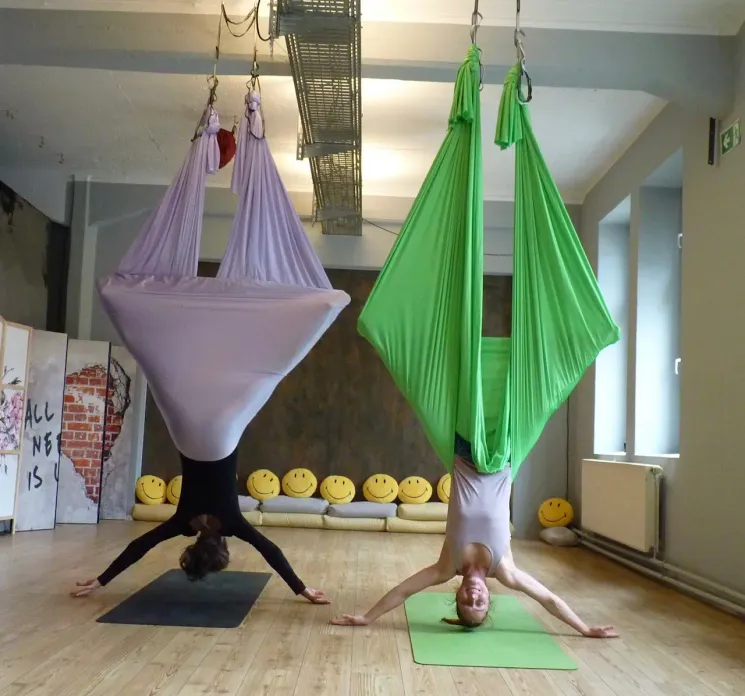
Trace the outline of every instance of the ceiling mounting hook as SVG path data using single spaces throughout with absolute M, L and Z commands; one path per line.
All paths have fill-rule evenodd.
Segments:
M 254 47 L 250 77 L 246 84 L 247 89 L 249 92 L 253 91 L 257 91 L 260 93 L 261 89 L 260 84 L 260 66 L 257 59 L 258 55 L 257 48 Z
M 526 55 L 523 41 L 525 34 L 521 27 L 521 0 L 516 0 L 516 21 L 514 35 L 514 42 L 517 53 L 517 59 L 520 69 L 517 86 L 517 98 L 519 103 L 524 105 L 532 101 L 532 81 L 526 67 Z M 524 98 L 522 88 L 523 78 L 525 78 L 527 89 L 527 94 Z
M 257 60 L 258 54 L 257 49 L 258 48 L 254 47 L 252 63 L 251 76 L 254 80 L 259 77 L 260 66 Z
M 474 7 L 471 18 L 471 23 L 469 33 L 472 46 L 477 48 L 479 56 L 479 91 L 483 90 L 484 67 L 481 59 L 482 53 L 481 49 L 477 47 L 477 35 L 483 16 L 479 11 L 479 0 L 475 0 Z
M 209 93 L 208 104 L 211 108 L 214 105 L 217 100 L 217 89 L 219 84 L 219 80 L 214 72 L 212 76 L 208 76 L 207 80 L 209 87 Z
M 477 42 L 477 33 L 481 23 L 483 19 L 483 15 L 479 11 L 479 0 L 475 0 L 473 14 L 472 12 L 470 31 L 469 31 L 471 42 L 474 46 Z
M 218 64 L 220 59 L 222 25 L 223 17 L 221 13 L 219 18 L 217 35 L 215 49 L 213 69 L 212 75 L 208 76 L 207 80 L 210 91 L 209 90 L 208 106 L 212 107 L 217 100 L 217 88 L 219 84 L 217 73 Z M 224 10 L 224 4 L 221 4 L 221 9 Z

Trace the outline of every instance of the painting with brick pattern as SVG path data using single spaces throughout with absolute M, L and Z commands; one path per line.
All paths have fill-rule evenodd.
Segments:
M 104 438 L 100 512 L 100 519 L 129 519 L 133 503 L 136 478 L 136 463 L 134 459 L 135 420 L 134 393 L 137 364 L 127 349 L 120 346 L 112 346 L 109 368 L 105 431 Z
M 62 426 L 60 463 L 56 519 L 57 523 L 97 523 L 99 518 L 100 489 L 101 485 L 109 375 L 110 343 L 104 342 L 70 340 L 68 346 Z

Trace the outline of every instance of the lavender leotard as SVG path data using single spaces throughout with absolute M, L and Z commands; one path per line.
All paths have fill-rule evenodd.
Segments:
M 495 474 L 482 474 L 476 471 L 470 455 L 470 446 L 462 438 L 456 437 L 456 453 L 453 467 L 451 492 L 447 519 L 446 538 L 457 573 L 462 574 L 462 563 L 463 551 L 468 544 L 476 543 L 484 545 L 491 552 L 492 558 L 489 575 L 493 575 L 502 557 L 507 553 L 510 543 L 510 510 L 511 478 L 509 465 Z

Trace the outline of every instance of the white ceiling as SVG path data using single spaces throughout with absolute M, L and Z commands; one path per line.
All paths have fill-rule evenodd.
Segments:
M 110 182 L 165 183 L 171 180 L 184 158 L 195 123 L 205 103 L 207 90 L 204 76 L 0 65 L 0 164 L 44 168 Z M 638 91 L 565 89 L 537 87 L 531 107 L 534 126 L 546 160 L 567 203 L 579 203 L 664 106 L 663 100 Z M 364 79 L 363 84 L 363 194 L 370 196 L 414 198 L 442 141 L 452 96 L 452 83 L 440 83 Z M 673 31 L 687 33 L 735 33 L 745 18 L 745 0 L 522 0 L 524 26 L 635 31 Z M 296 160 L 297 104 L 291 77 L 262 77 L 268 138 L 288 190 L 300 193 L 312 191 L 308 162 Z M 364 22 L 435 23 L 469 23 L 474 0 L 361 0 Z M 95 10 L 218 14 L 220 0 L 0 0 L 0 8 Z M 487 84 L 482 93 L 483 151 L 486 200 L 512 200 L 514 191 L 513 152 L 502 152 L 492 144 L 501 86 Z M 227 128 L 242 109 L 245 86 L 244 77 L 222 77 L 217 107 Z M 514 21 L 514 0 L 479 0 L 485 25 L 511 25 Z M 225 0 L 228 12 L 235 17 L 251 8 L 255 0 Z M 678 179 L 682 167 L 674 162 L 657 177 Z M 211 185 L 228 186 L 230 168 L 211 179 Z M 123 50 L 136 43 L 137 36 L 124 35 Z M 402 54 L 400 45 L 388 51 L 375 59 Z M 459 55 L 457 47 L 441 46 L 438 52 Z M 274 47 L 282 53 L 284 41 Z
M 735 35 L 745 20 L 745 3 L 741 0 L 522 0 L 522 24 L 527 27 L 561 28 L 645 32 L 662 32 Z M 396 22 L 469 24 L 474 0 L 362 0 L 363 21 L 387 21 Z M 221 0 L 0 0 L 0 7 L 35 9 L 132 11 L 138 12 L 217 13 Z M 484 25 L 511 26 L 515 18 L 515 0 L 479 0 Z M 229 13 L 236 15 L 246 12 L 254 4 L 254 0 L 225 0 Z M 265 13 L 268 2 L 264 0 L 262 4 Z
M 533 27 L 619 31 L 712 34 L 735 35 L 745 19 L 745 4 L 740 0 L 522 0 L 521 18 L 524 27 Z M 362 0 L 363 18 L 372 21 L 394 21 L 469 24 L 474 4 L 473 0 L 411 0 L 405 3 L 398 0 Z M 483 25 L 512 26 L 515 21 L 516 4 L 514 0 L 479 0 L 479 10 L 483 16 Z
M 0 161 L 59 168 L 100 181 L 152 183 L 168 182 L 181 164 L 206 97 L 205 78 L 197 76 L 13 66 L 0 66 Z M 588 190 L 665 105 L 660 99 L 638 92 L 536 88 L 532 105 L 533 123 L 547 162 L 567 202 L 581 202 Z M 452 84 L 403 82 L 388 80 L 363 80 L 363 186 L 366 195 L 415 197 L 443 139 L 452 95 Z M 295 159 L 298 114 L 291 77 L 264 77 L 261 84 L 270 145 L 288 190 L 312 191 L 308 162 Z M 487 84 L 482 93 L 482 111 L 486 200 L 512 200 L 514 186 L 513 153 L 500 151 L 493 143 L 501 87 Z M 234 115 L 240 113 L 246 82 L 239 77 L 225 77 L 220 80 L 217 106 L 224 126 L 231 127 Z M 226 169 L 211 184 L 228 186 L 229 173 Z

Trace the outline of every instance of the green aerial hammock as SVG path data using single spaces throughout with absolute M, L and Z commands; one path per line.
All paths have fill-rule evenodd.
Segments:
M 503 149 L 516 145 L 516 169 L 512 338 L 482 338 L 483 270 L 483 197 L 478 48 L 473 44 L 457 76 L 447 135 L 359 319 L 359 331 L 375 347 L 397 384 L 417 414 L 438 457 L 449 470 L 452 466 L 455 432 L 470 442 L 478 471 L 495 473 L 511 462 L 513 479 L 551 416 L 566 399 L 600 351 L 618 340 L 621 334 L 608 311 L 591 268 L 533 134 L 527 106 L 519 101 L 520 64 L 511 70 L 506 79 L 499 112 L 496 142 Z

